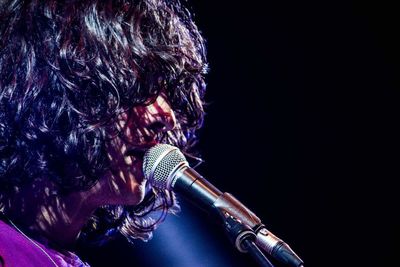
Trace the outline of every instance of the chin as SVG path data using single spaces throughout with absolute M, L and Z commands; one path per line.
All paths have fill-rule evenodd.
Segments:
M 128 180 L 122 179 L 121 177 L 115 176 L 109 172 L 101 179 L 100 179 L 97 185 L 91 189 L 92 197 L 97 206 L 108 205 L 136 205 L 140 203 L 145 197 L 146 191 L 147 180 L 142 177 L 139 174 L 135 176 Z
M 126 205 L 136 205 L 143 201 L 144 198 L 146 193 L 146 182 L 144 181 L 139 184 L 137 184 L 133 186 L 128 189 L 127 190 L 126 194 L 123 195 L 122 203 L 119 204 Z

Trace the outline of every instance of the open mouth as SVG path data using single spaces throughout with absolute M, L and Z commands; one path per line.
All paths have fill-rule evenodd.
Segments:
M 133 156 L 137 158 L 143 158 L 145 153 L 147 149 L 143 149 L 131 148 L 133 149 L 129 149 L 125 154 L 127 156 Z
M 143 144 L 145 145 L 133 146 L 129 147 L 126 153 L 124 154 L 127 156 L 133 156 L 139 158 L 143 158 L 146 151 L 158 143 L 154 142 L 150 142 L 152 143 Z

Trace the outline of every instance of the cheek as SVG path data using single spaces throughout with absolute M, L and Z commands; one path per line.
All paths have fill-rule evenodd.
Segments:
M 112 173 L 110 182 L 115 185 L 115 188 L 126 189 L 126 190 L 133 189 L 135 187 L 144 183 L 144 176 L 142 170 L 142 161 L 140 160 L 133 159 L 129 157 L 125 157 L 123 162 L 120 161 L 116 164 L 111 167 Z
M 123 153 L 113 153 L 113 155 L 110 159 L 110 169 L 102 179 L 103 188 L 105 192 L 104 196 L 107 203 L 108 204 L 134 205 L 139 203 L 144 197 L 146 189 L 146 182 L 142 170 L 142 160 L 132 156 L 123 156 Z
M 133 141 L 137 141 L 137 134 L 127 133 L 124 132 L 124 140 L 118 137 L 113 138 L 106 146 L 109 163 L 109 170 L 104 178 L 106 190 L 107 191 L 106 198 L 108 198 L 108 204 L 116 204 L 135 205 L 143 199 L 146 191 L 146 182 L 143 175 L 142 166 L 143 161 L 141 155 L 133 156 L 126 156 L 127 152 L 127 145 Z
M 108 152 L 107 154 L 110 166 L 110 171 L 113 177 L 111 182 L 118 184 L 130 184 L 134 185 L 136 183 L 140 184 L 143 180 L 142 163 L 142 159 L 138 157 L 125 155 L 127 151 L 127 147 L 121 139 L 115 138 L 107 148 Z

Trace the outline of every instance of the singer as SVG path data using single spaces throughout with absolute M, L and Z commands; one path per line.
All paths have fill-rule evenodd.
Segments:
M 144 178 L 142 169 L 143 153 L 157 143 L 167 143 L 178 147 L 186 153 L 191 153 L 196 140 L 196 131 L 201 127 L 204 114 L 203 103 L 205 88 L 204 76 L 207 71 L 204 42 L 186 6 L 176 0 L 101 0 L 64 1 L 54 0 L 2 0 L 0 6 L 0 266 L 89 266 L 74 253 L 77 242 L 103 243 L 119 233 L 129 240 L 138 239 L 147 240 L 168 212 L 173 213 L 179 210 L 174 194 L 168 190 L 154 189 Z

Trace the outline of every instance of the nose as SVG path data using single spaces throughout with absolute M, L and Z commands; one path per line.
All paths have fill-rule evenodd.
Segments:
M 155 132 L 164 132 L 169 131 L 175 129 L 177 123 L 175 114 L 171 106 L 168 102 L 165 96 L 161 94 L 156 99 L 152 104 L 145 106 L 142 112 L 142 116 L 141 120 L 143 124 L 143 126 Z

